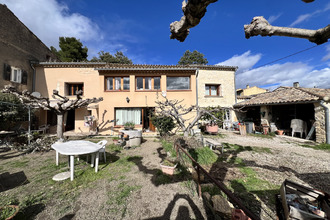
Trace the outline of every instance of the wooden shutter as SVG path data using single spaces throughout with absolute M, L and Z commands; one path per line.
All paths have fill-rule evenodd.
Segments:
M 28 77 L 28 73 L 24 70 L 22 70 L 22 79 L 21 83 L 25 85 L 27 85 Z
M 10 81 L 11 71 L 11 66 L 5 63 L 4 64 L 4 69 L 3 76 L 4 80 L 6 80 Z

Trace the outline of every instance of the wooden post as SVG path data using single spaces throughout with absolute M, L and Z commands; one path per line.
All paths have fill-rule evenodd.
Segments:
M 200 170 L 199 166 L 197 166 L 197 170 L 198 180 L 198 189 L 199 197 L 201 200 L 202 197 L 201 185 L 200 181 L 201 183 L 200 178 Z

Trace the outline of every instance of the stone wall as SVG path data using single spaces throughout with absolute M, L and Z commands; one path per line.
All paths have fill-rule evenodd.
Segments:
M 324 109 L 319 103 L 315 103 L 314 105 L 315 113 L 315 118 L 316 122 L 315 124 L 316 138 L 316 142 L 320 143 L 324 143 L 326 142 L 326 138 L 325 121 L 325 113 Z M 329 103 L 325 105 L 329 107 L 327 108 L 330 108 L 330 104 Z
M 235 103 L 235 71 L 231 70 L 199 70 L 198 77 L 198 104 L 202 107 L 213 106 L 232 107 Z M 221 89 L 221 95 L 216 97 L 212 96 L 205 96 L 205 84 L 216 84 L 220 85 Z
M 33 70 L 30 65 L 30 61 L 47 61 L 51 59 L 55 61 L 56 57 L 43 42 L 26 27 L 12 12 L 8 9 L 6 5 L 0 4 L 0 75 L 0 90 L 6 85 L 11 84 L 20 90 L 29 89 L 27 90 L 32 91 L 33 74 Z M 5 64 L 6 64 L 12 67 L 18 68 L 25 72 L 27 78 L 25 83 L 20 83 L 12 82 L 5 77 L 5 72 L 4 68 Z

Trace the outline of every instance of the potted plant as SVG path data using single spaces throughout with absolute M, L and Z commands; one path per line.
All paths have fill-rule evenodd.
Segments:
M 18 213 L 19 209 L 18 205 L 7 205 L 3 207 L 0 207 L 0 219 L 4 219 L 8 220 L 13 219 L 14 216 Z
M 135 126 L 134 122 L 130 121 L 128 123 L 127 121 L 124 125 L 124 129 L 127 130 L 133 130 Z
M 206 110 L 210 113 L 205 113 L 201 118 L 202 120 L 207 122 L 206 126 L 205 127 L 207 133 L 212 134 L 217 134 L 218 132 L 219 127 L 222 123 L 223 121 L 223 117 L 224 111 L 219 106 L 217 107 L 207 107 Z M 211 113 L 212 115 L 212 116 L 210 115 Z
M 163 173 L 165 174 L 172 175 L 174 174 L 175 169 L 177 165 L 177 163 L 169 160 L 167 159 L 165 159 L 160 165 Z

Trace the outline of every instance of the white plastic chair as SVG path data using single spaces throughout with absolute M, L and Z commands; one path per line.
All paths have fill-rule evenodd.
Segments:
M 99 151 L 99 154 L 103 152 L 104 156 L 104 160 L 106 163 L 106 154 L 105 147 L 107 143 L 107 140 L 104 140 L 100 141 L 96 144 L 101 145 L 102 145 L 102 147 Z

